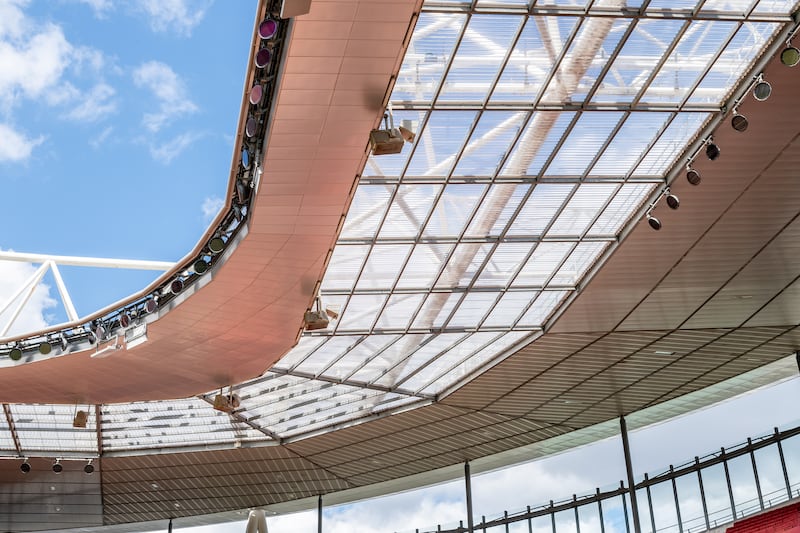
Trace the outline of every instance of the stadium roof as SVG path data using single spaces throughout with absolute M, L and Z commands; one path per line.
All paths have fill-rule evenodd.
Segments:
M 614 435 L 621 414 L 636 428 L 779 379 L 797 370 L 789 357 L 798 346 L 796 184 L 798 118 L 791 111 L 800 82 L 776 57 L 795 28 L 793 1 L 594 2 L 313 0 L 311 12 L 290 21 L 284 40 L 251 212 L 210 274 L 147 318 L 147 342 L 123 354 L 93 359 L 94 348 L 56 358 L 31 357 L 0 369 L 5 418 L 0 417 L 0 452 L 10 457 L 30 457 L 34 470 L 23 478 L 15 461 L 0 461 L 6 496 L 0 507 L 16 529 L 107 526 L 189 517 L 185 524 L 234 518 L 237 510 L 260 506 L 282 511 L 312 506 L 320 493 L 331 504 L 453 477 L 467 459 L 480 471 Z M 416 132 L 416 140 L 397 155 L 369 155 L 368 131 L 381 126 L 386 108 L 394 121 Z M 338 315 L 326 329 L 302 332 L 302 316 L 317 296 Z M 219 388 L 232 385 L 242 404 L 230 415 L 211 408 Z M 763 79 L 774 88 L 768 101 L 756 101 L 750 90 Z M 80 405 L 91 405 L 87 428 L 73 428 L 73 416 Z M 237 143 L 245 142 L 249 104 L 244 92 Z M 734 110 L 750 119 L 747 132 L 734 131 L 728 124 Z M 83 459 L 93 458 L 102 476 L 83 476 Z M 240 153 L 236 148 L 228 193 L 234 197 Z M 53 458 L 64 458 L 65 472 L 58 478 L 47 470 Z M 685 179 L 688 164 L 703 175 L 698 188 Z M 680 209 L 667 208 L 667 193 L 681 197 Z M 723 154 L 711 162 L 705 152 L 712 142 Z M 657 217 L 663 229 L 652 231 L 645 214 Z M 271 9 L 261 1 L 256 22 Z M 251 59 L 261 44 L 254 36 Z

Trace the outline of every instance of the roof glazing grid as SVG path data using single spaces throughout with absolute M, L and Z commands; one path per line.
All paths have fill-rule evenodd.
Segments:
M 98 454 L 98 445 L 94 409 L 85 406 L 65 405 L 21 404 L 11 404 L 9 406 L 16 436 L 19 441 L 22 454 L 33 452 L 57 452 L 67 450 L 73 452 L 83 452 L 89 457 Z M 88 419 L 86 428 L 73 428 L 73 421 L 78 409 L 88 410 Z
M 141 402 L 127 404 L 114 404 L 102 406 L 102 443 L 104 451 L 120 451 L 140 449 L 159 449 L 203 443 L 204 445 L 229 444 L 269 440 L 265 434 L 252 428 L 238 418 L 213 409 L 210 403 L 196 398 L 181 400 Z
M 533 338 L 617 236 L 633 213 L 664 180 L 664 173 L 733 89 L 742 75 L 788 18 L 793 5 L 779 2 L 735 1 L 686 2 L 682 5 L 615 1 L 428 0 L 423 7 L 391 97 L 394 120 L 417 132 L 417 142 L 400 153 L 369 158 L 321 287 L 323 302 L 341 313 L 326 331 L 313 332 L 275 366 L 277 372 L 414 395 L 435 395 L 508 350 Z

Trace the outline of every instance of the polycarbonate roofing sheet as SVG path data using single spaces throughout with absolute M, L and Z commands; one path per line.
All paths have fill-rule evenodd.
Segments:
M 111 404 L 102 406 L 102 444 L 105 451 L 121 451 L 141 449 L 165 449 L 202 443 L 206 445 L 229 444 L 269 440 L 267 436 L 228 414 L 211 408 L 215 392 L 210 394 L 209 401 L 193 398 L 178 400 L 139 402 L 128 404 Z M 92 433 L 96 440 L 96 434 Z
M 89 458 L 97 453 L 98 447 L 94 409 L 89 409 L 85 406 L 28 404 L 14 404 L 9 406 L 16 434 L 19 441 L 21 450 L 33 452 L 43 452 L 59 450 L 67 450 L 86 453 Z M 88 411 L 88 419 L 86 428 L 73 428 L 73 421 L 78 409 Z
M 392 121 L 416 133 L 416 140 L 394 155 L 369 156 L 320 287 L 323 305 L 339 314 L 325 329 L 305 332 L 297 345 L 261 377 L 233 387 L 243 403 L 232 415 L 212 410 L 214 391 L 195 399 L 101 406 L 101 443 L 104 451 L 159 450 L 179 446 L 229 445 L 292 436 L 427 402 L 539 335 L 553 315 L 584 281 L 584 275 L 618 239 L 639 209 L 665 186 L 665 175 L 731 93 L 778 30 L 790 20 L 797 2 L 780 0 L 426 0 L 390 95 Z M 22 452 L 57 449 L 99 454 L 93 408 L 87 429 L 72 428 L 75 406 L 11 406 L 10 411 Z M 0 449 L 15 450 L 14 436 L 6 424 L 0 426 Z

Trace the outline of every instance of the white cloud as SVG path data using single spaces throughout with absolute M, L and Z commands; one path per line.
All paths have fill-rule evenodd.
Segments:
M 49 296 L 50 289 L 46 284 L 39 283 L 30 298 L 8 332 L 10 335 L 38 330 L 47 326 L 46 311 L 56 306 L 57 302 Z M 0 261 L 0 305 L 6 304 L 9 298 L 13 296 L 15 292 L 27 282 L 38 268 L 29 263 Z M 7 311 L 0 315 L 0 327 L 4 328 L 17 305 L 22 301 L 22 297 L 18 297 L 12 304 Z
M 105 142 L 113 131 L 113 126 L 108 126 L 103 130 L 95 137 L 89 140 L 89 144 L 92 148 L 96 150 L 100 148 Z
M 206 223 L 210 222 L 220 211 L 224 204 L 224 199 L 217 197 L 206 197 L 201 207 L 203 214 L 203 218 Z
M 85 4 L 89 6 L 94 11 L 95 17 L 100 18 L 104 18 L 111 9 L 113 9 L 113 5 L 111 0 L 78 0 L 79 3 Z
M 0 123 L 0 162 L 9 161 L 16 162 L 25 160 L 29 158 L 33 149 L 44 141 L 44 137 L 41 136 L 34 139 L 29 138 L 21 133 L 16 131 L 8 125 Z
M 22 97 L 33 99 L 43 97 L 47 99 L 50 94 L 59 90 L 60 81 L 73 49 L 66 39 L 60 27 L 48 23 L 39 27 L 37 32 L 28 37 L 29 33 L 16 39 L 11 33 L 12 40 L 0 39 L 0 70 L 3 74 L 0 78 L 0 98 L 5 107 L 11 107 L 15 100 Z M 3 37 L 2 24 L 0 24 L 0 38 Z M 23 19 L 22 27 L 28 27 Z M 0 9 L 0 18 L 4 15 Z
M 182 36 L 189 36 L 191 32 L 202 20 L 210 4 L 208 1 L 202 3 L 183 0 L 144 0 L 139 6 L 148 17 L 151 28 L 158 32 L 165 32 L 170 31 Z
M 66 114 L 66 118 L 83 122 L 95 122 L 103 118 L 116 111 L 117 103 L 111 99 L 115 94 L 115 90 L 106 83 L 98 83 L 93 87 L 89 93 L 81 97 L 82 101 L 74 108 Z
M 134 71 L 133 76 L 134 83 L 138 86 L 146 88 L 154 94 L 159 102 L 159 111 L 155 113 L 146 113 L 143 118 L 143 125 L 152 132 L 158 132 L 168 121 L 179 116 L 196 112 L 198 108 L 188 97 L 189 93 L 184 83 L 168 65 L 157 61 L 150 61 L 143 64 Z
M 202 135 L 194 132 L 188 132 L 177 136 L 170 141 L 157 146 L 151 144 L 150 149 L 150 153 L 153 158 L 161 163 L 168 164 L 195 141 L 202 137 Z

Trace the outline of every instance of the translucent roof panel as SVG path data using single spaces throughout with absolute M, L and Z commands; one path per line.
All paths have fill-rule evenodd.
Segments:
M 209 445 L 219 444 L 235 445 L 239 443 L 270 440 L 265 434 L 255 430 L 242 421 L 228 414 L 214 409 L 211 402 L 195 398 L 181 400 L 142 402 L 127 404 L 114 404 L 102 406 L 102 439 L 104 451 L 123 451 L 139 449 L 158 449 L 193 445 L 199 442 Z M 96 440 L 96 434 L 92 433 L 92 437 Z
M 98 448 L 96 425 L 94 409 L 69 405 L 14 404 L 9 406 L 16 434 L 23 452 L 42 452 L 62 450 L 68 450 L 76 452 L 83 452 L 90 456 L 97 454 Z M 73 428 L 73 421 L 78 409 L 87 410 L 88 418 L 86 428 Z

